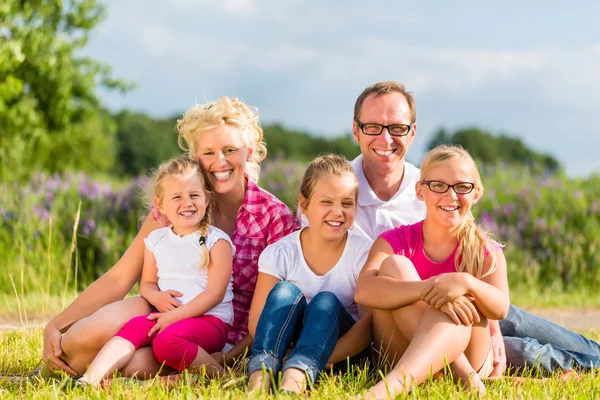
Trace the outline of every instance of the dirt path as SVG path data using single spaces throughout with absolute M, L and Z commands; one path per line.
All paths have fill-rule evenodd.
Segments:
M 592 329 L 600 332 L 600 308 L 528 308 L 527 310 L 535 314 L 545 318 L 569 329 L 579 332 L 585 332 Z M 0 315 L 0 331 L 12 329 L 20 329 L 27 326 L 32 327 L 44 326 L 49 318 L 30 317 L 28 321 L 28 325 L 22 324 L 17 316 L 12 316 Z

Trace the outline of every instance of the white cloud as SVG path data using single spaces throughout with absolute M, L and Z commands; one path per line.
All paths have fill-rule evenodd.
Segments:
M 167 8 L 169 8 L 183 12 L 214 9 L 222 11 L 232 14 L 248 15 L 252 13 L 254 9 L 254 1 L 250 0 L 172 0 L 167 3 Z

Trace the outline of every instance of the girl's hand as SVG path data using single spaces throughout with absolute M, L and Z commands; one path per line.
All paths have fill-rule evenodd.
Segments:
M 502 376 L 505 371 L 507 366 L 507 362 L 506 358 L 504 341 L 500 330 L 498 325 L 498 329 L 494 330 L 491 330 L 491 342 L 493 353 L 493 363 L 494 367 L 489 377 L 498 377 Z M 492 323 L 489 324 L 492 326 Z
M 147 299 L 159 312 L 164 313 L 171 311 L 182 305 L 175 297 L 181 297 L 184 295 L 178 291 L 172 290 L 167 290 L 165 291 L 155 292 L 150 299 Z
M 182 319 L 178 315 L 177 311 L 172 311 L 164 313 L 153 313 L 147 316 L 147 320 L 156 320 L 156 324 L 152 327 L 148 333 L 148 337 L 151 337 L 155 332 L 159 333 L 172 324 Z
M 431 278 L 425 281 L 425 288 L 421 294 L 421 299 L 434 308 L 439 309 L 445 304 L 452 301 L 460 296 L 466 295 L 469 289 L 469 277 L 471 276 L 466 273 L 445 273 Z
M 444 304 L 440 307 L 440 311 L 445 313 L 458 325 L 462 323 L 466 326 L 471 325 L 474 320 L 478 322 L 480 321 L 480 317 L 473 303 L 465 296 L 460 296 L 452 301 Z
M 51 372 L 58 370 L 64 371 L 73 377 L 79 374 L 68 366 L 60 357 L 62 354 L 61 342 L 62 336 L 61 332 L 52 325 L 48 324 L 44 329 L 43 342 L 43 360 L 47 365 L 47 369 Z

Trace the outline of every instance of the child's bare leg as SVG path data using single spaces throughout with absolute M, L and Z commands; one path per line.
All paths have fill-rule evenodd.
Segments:
M 134 296 L 110 304 L 103 307 L 90 316 L 77 321 L 63 336 L 61 343 L 64 352 L 61 358 L 77 372 L 83 373 L 101 349 L 121 328 L 124 324 L 132 318 L 150 312 L 151 307 L 146 300 L 138 296 Z
M 250 392 L 259 391 L 265 391 L 269 390 L 272 384 L 272 375 L 269 371 L 261 370 L 256 370 L 249 375 L 248 382 L 248 388 Z
M 128 377 L 134 377 L 138 379 L 150 379 L 157 375 L 167 375 L 177 371 L 176 370 L 157 361 L 151 346 L 145 346 L 136 350 L 129 362 L 125 366 L 120 369 L 120 375 Z
M 189 370 L 195 370 L 197 371 L 205 367 L 206 374 L 210 377 L 217 377 L 223 375 L 225 372 L 224 368 L 208 353 L 202 348 L 203 347 L 198 346 L 198 351 L 196 356 L 192 362 L 188 367 Z
M 410 305 L 394 311 L 394 315 L 399 331 L 410 340 L 410 344 L 400 359 L 398 363 L 386 377 L 372 388 L 367 395 L 377 398 L 386 398 L 409 391 L 413 382 L 418 384 L 424 381 L 430 374 L 438 371 L 443 367 L 445 362 L 451 363 L 463 352 L 469 341 L 472 327 L 461 325 L 457 325 L 445 314 L 429 306 L 422 315 L 417 330 L 413 334 L 402 327 L 401 320 L 418 317 L 421 312 L 420 308 L 416 309 Z
M 486 394 L 485 386 L 481 379 L 470 363 L 463 352 L 450 366 L 455 383 L 456 382 L 461 383 L 465 389 L 471 389 L 476 390 L 481 397 Z
M 282 378 L 282 382 L 280 388 L 282 390 L 298 393 L 302 393 L 306 390 L 307 384 L 307 376 L 305 372 L 299 369 L 295 368 L 287 368 L 284 372 Z
M 135 350 L 134 344 L 123 338 L 116 336 L 109 340 L 100 351 L 92 362 L 87 370 L 80 380 L 94 385 L 99 385 L 102 379 L 116 370 L 120 369 L 128 363 L 132 356 Z

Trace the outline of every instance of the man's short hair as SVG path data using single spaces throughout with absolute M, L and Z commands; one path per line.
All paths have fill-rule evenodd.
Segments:
M 406 99 L 409 106 L 411 117 L 411 123 L 416 122 L 416 107 L 414 98 L 411 92 L 406 90 L 404 85 L 394 81 L 384 81 L 382 82 L 378 82 L 364 89 L 357 99 L 354 108 L 354 119 L 358 120 L 362 105 L 366 98 L 373 94 L 377 97 L 383 95 L 397 92 L 402 94 Z

